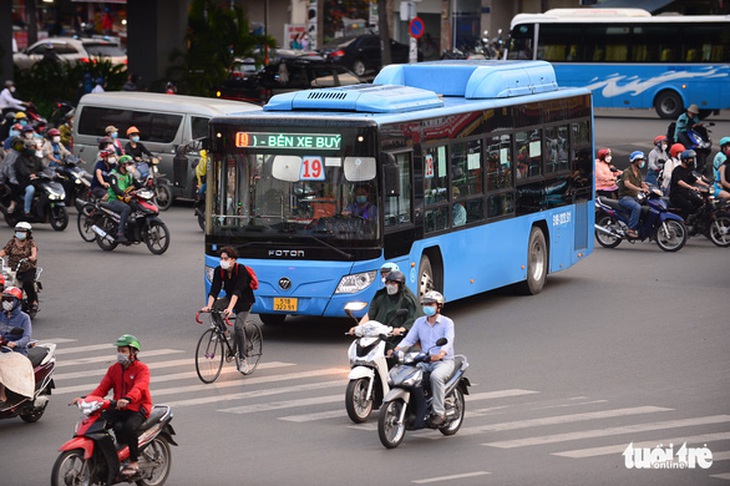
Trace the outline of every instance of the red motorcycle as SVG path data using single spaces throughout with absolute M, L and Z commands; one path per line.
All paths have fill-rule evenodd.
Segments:
M 51 343 L 38 345 L 33 341 L 28 350 L 28 358 L 32 367 L 32 372 L 27 369 L 28 363 L 25 357 L 15 352 L 2 353 L 2 366 L 0 372 L 0 381 L 5 385 L 7 390 L 8 400 L 0 411 L 0 419 L 19 417 L 26 423 L 32 423 L 38 421 L 42 416 L 48 404 L 51 391 L 55 386 L 52 378 L 55 371 L 56 360 L 55 355 L 56 345 Z M 35 384 L 31 391 L 29 379 L 23 379 L 25 375 L 34 375 Z M 0 346 L 5 350 L 12 350 L 7 345 L 8 339 L 0 339 Z M 19 332 L 22 336 L 22 328 Z
M 129 448 L 125 445 L 119 445 L 116 441 L 112 425 L 103 412 L 116 407 L 116 401 L 96 396 L 88 396 L 76 403 L 77 407 L 86 417 L 76 424 L 74 437 L 59 448 L 61 452 L 54 464 L 51 481 L 53 486 L 91 484 L 111 485 L 122 482 L 133 482 L 141 486 L 159 486 L 165 483 L 169 475 L 171 467 L 171 453 L 170 444 L 178 446 L 172 437 L 175 433 L 170 423 L 173 417 L 172 409 L 167 405 L 157 405 L 153 406 L 150 416 L 140 427 L 139 444 L 139 471 L 133 476 L 121 474 L 125 461 L 129 458 Z

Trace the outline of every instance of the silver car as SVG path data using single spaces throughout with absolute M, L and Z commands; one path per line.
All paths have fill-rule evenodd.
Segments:
M 104 40 L 91 38 L 87 39 L 80 39 L 69 37 L 53 37 L 38 41 L 23 51 L 13 55 L 13 61 L 20 69 L 27 69 L 48 56 L 64 62 L 76 63 L 81 62 L 92 63 L 100 59 L 107 60 L 115 64 L 127 64 L 127 55 L 117 44 Z

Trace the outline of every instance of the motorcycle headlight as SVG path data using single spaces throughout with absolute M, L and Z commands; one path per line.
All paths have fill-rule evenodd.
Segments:
M 206 279 L 210 282 L 212 283 L 213 278 L 215 269 L 214 267 L 206 266 L 204 271 Z
M 376 271 L 372 271 L 344 276 L 339 283 L 335 292 L 337 294 L 351 294 L 359 292 L 367 288 L 375 281 Z
M 152 171 L 156 174 L 160 173 L 159 172 L 159 170 L 157 166 L 155 165 L 152 166 Z

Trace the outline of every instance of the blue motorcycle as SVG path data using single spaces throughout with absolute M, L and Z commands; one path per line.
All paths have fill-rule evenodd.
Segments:
M 636 239 L 627 234 L 630 215 L 628 211 L 619 205 L 618 200 L 597 196 L 595 202 L 596 210 L 595 235 L 598 243 L 605 248 L 616 248 L 624 239 L 632 243 L 636 241 L 654 240 L 663 251 L 674 252 L 680 250 L 686 243 L 688 234 L 684 221 L 680 216 L 668 211 L 667 198 L 662 197 L 661 191 L 653 188 L 648 195 L 640 193 L 638 199 L 642 206 L 640 219 Z

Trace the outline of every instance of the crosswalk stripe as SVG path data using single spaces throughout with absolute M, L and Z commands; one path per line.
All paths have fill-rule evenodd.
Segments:
M 54 380 L 58 381 L 99 376 L 103 376 L 106 372 L 107 368 L 96 368 L 94 369 L 76 372 L 62 373 L 58 373 L 54 374 Z M 159 369 L 182 366 L 189 367 L 194 366 L 194 359 L 188 358 L 184 359 L 162 361 L 149 363 L 145 361 L 150 370 Z
M 280 394 L 307 391 L 315 390 L 332 387 L 344 387 L 346 381 L 338 380 L 333 381 L 309 383 L 276 388 L 270 388 L 217 396 L 212 396 L 168 402 L 165 402 L 169 405 L 176 408 L 187 406 L 206 404 L 227 401 L 243 399 L 258 398 Z
M 342 409 L 308 414 L 294 415 L 282 417 L 278 417 L 279 420 L 301 423 L 319 420 L 331 419 L 335 418 L 346 417 L 346 412 L 343 406 Z M 343 403 L 344 401 L 344 394 L 343 396 Z
M 411 481 L 416 484 L 426 484 L 438 482 L 443 482 L 469 478 L 487 475 L 492 473 L 485 471 L 477 471 L 475 472 L 458 474 L 447 476 L 437 477 L 425 479 Z
M 487 399 L 506 398 L 541 393 L 538 391 L 518 389 L 507 389 L 505 390 L 501 390 L 489 392 L 485 392 L 474 394 L 470 394 L 465 396 L 466 401 L 471 401 Z
M 730 473 L 723 473 L 719 474 L 711 475 L 708 477 L 724 480 L 730 480 Z
M 319 369 L 310 371 L 254 377 L 250 376 L 235 380 L 220 382 L 216 382 L 212 384 L 203 384 L 177 387 L 159 390 L 155 390 L 153 394 L 153 398 L 160 396 L 172 395 L 196 392 L 201 391 L 215 391 L 227 388 L 271 383 L 283 381 L 296 380 L 319 377 L 329 375 L 346 374 L 349 370 L 337 369 Z M 213 401 L 218 401 L 218 397 L 206 397 L 202 398 L 213 398 Z
M 522 439 L 504 441 L 500 441 L 481 444 L 485 446 L 503 448 L 513 448 L 548 444 L 576 440 L 644 432 L 698 425 L 704 425 L 730 422 L 730 415 L 717 415 L 711 416 L 667 421 L 607 428 L 533 437 Z
M 237 414 L 245 414 L 266 411 L 279 410 L 289 408 L 293 408 L 301 406 L 316 405 L 340 402 L 344 402 L 344 393 L 327 396 L 308 398 L 300 398 L 292 400 L 240 406 L 218 410 L 216 411 Z
M 75 360 L 57 360 L 56 364 L 56 368 L 74 366 L 91 364 L 96 363 L 102 363 L 107 362 L 110 366 L 115 360 L 115 356 L 105 355 L 97 356 L 77 359 Z M 183 350 L 165 349 L 161 349 L 157 350 L 147 351 L 144 354 L 144 358 L 155 356 L 162 356 L 172 354 L 183 353 Z
M 460 435 L 473 435 L 488 432 L 495 432 L 533 427 L 571 423 L 602 419 L 661 412 L 674 410 L 670 408 L 651 406 L 640 406 L 638 407 L 624 408 L 571 414 L 499 423 L 490 424 L 468 427 L 462 427 L 459 432 Z
M 43 338 L 45 339 L 39 340 L 39 344 L 50 343 L 58 344 L 62 344 L 74 342 L 78 342 L 77 341 L 76 339 L 62 338 L 47 338 L 49 339 Z
M 713 461 L 721 461 L 730 460 L 730 451 L 714 452 L 713 450 Z
M 194 371 L 176 373 L 163 375 L 152 375 L 150 382 L 153 385 L 160 383 L 183 379 L 196 378 L 198 374 Z M 96 384 L 83 384 L 72 386 L 55 388 L 53 393 L 57 395 L 82 392 L 92 390 L 96 387 Z M 276 362 L 269 362 L 259 364 L 258 369 L 272 369 L 294 365 L 290 363 Z M 239 373 L 235 367 L 226 367 L 221 371 L 221 375 L 228 374 Z M 156 393 L 154 386 L 151 386 L 151 391 L 154 396 Z
M 633 443 L 633 448 L 654 447 L 660 444 L 681 444 L 685 442 L 689 444 L 705 444 L 714 441 L 718 441 L 730 439 L 730 432 L 725 432 L 721 433 L 715 433 L 700 435 L 670 438 L 666 439 L 658 439 Z M 628 445 L 629 442 L 622 444 L 591 448 L 565 451 L 556 453 L 552 453 L 552 455 L 571 458 L 588 458 L 621 453 L 625 450 Z
M 60 347 L 56 349 L 56 356 L 62 355 L 95 351 L 104 350 L 109 350 L 116 349 L 110 342 L 105 344 L 98 344 L 81 346 L 73 347 L 66 348 Z

